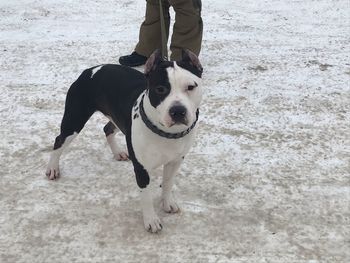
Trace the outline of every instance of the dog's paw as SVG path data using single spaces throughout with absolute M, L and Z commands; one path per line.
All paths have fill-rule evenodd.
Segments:
M 114 158 L 118 161 L 127 161 L 128 159 L 128 153 L 124 151 L 122 151 L 114 153 Z
M 173 197 L 169 197 L 171 198 L 163 198 L 161 202 L 162 209 L 166 212 L 169 213 L 176 213 L 180 211 L 180 209 Z
M 58 178 L 60 175 L 59 167 L 58 166 L 56 167 L 51 167 L 49 166 L 46 171 L 46 176 L 47 176 L 49 180 L 53 180 L 58 179 Z
M 163 227 L 162 226 L 160 219 L 154 214 L 152 215 L 144 215 L 144 223 L 145 229 L 149 232 L 153 233 L 157 233 L 161 231 Z

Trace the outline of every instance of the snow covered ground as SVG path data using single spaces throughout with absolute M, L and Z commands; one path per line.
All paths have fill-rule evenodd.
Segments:
M 85 68 L 102 63 L 116 63 L 119 56 L 131 52 L 138 39 L 138 29 L 144 15 L 145 2 L 132 0 L 88 0 L 84 1 L 62 0 L 0 0 L 0 166 L 0 262 L 314 262 L 350 262 L 350 220 L 350 4 L 349 0 L 219 0 L 203 0 L 204 40 L 200 59 L 205 69 L 204 80 L 206 95 L 201 109 L 200 130 L 195 146 L 188 155 L 177 179 L 175 193 L 182 208 L 181 214 L 169 215 L 159 210 L 159 189 L 155 190 L 156 206 L 164 226 L 163 233 L 156 235 L 148 234 L 143 228 L 137 188 L 130 162 L 118 162 L 113 160 L 102 130 L 106 120 L 101 114 L 95 114 L 61 160 L 62 177 L 56 182 L 48 181 L 44 173 L 53 140 L 58 134 L 66 92 L 69 86 Z

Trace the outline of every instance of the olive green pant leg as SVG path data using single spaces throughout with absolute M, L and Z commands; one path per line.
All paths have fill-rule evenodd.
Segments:
M 152 54 L 154 50 L 162 48 L 161 41 L 160 11 L 159 8 L 159 0 L 147 0 L 146 8 L 146 12 L 145 19 L 140 28 L 139 37 L 139 41 L 134 50 L 139 54 L 148 57 Z M 169 9 L 169 3 L 167 0 L 163 0 L 162 4 L 164 9 L 165 23 L 167 34 L 167 40 L 169 33 L 170 18 Z
M 182 57 L 182 49 L 188 49 L 195 53 L 198 56 L 200 52 L 203 32 L 203 24 L 201 16 L 201 0 L 170 0 L 169 2 L 173 7 L 176 14 L 170 48 L 172 52 L 171 56 L 171 60 L 180 60 Z

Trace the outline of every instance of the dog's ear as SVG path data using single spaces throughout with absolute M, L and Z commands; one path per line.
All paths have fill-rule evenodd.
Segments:
M 198 58 L 194 53 L 187 49 L 183 49 L 182 52 L 182 61 L 188 63 L 196 68 L 201 72 L 203 72 L 203 69 L 201 64 Z
M 147 77 L 151 71 L 153 71 L 160 62 L 161 60 L 161 53 L 160 49 L 158 49 L 154 51 L 148 59 L 145 64 L 144 73 Z

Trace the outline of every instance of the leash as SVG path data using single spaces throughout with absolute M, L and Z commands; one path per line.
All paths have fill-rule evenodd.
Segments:
M 161 30 L 162 48 L 162 56 L 163 60 L 167 61 L 168 59 L 167 41 L 166 32 L 164 17 L 163 7 L 162 0 L 159 0 L 160 12 L 160 18 Z

